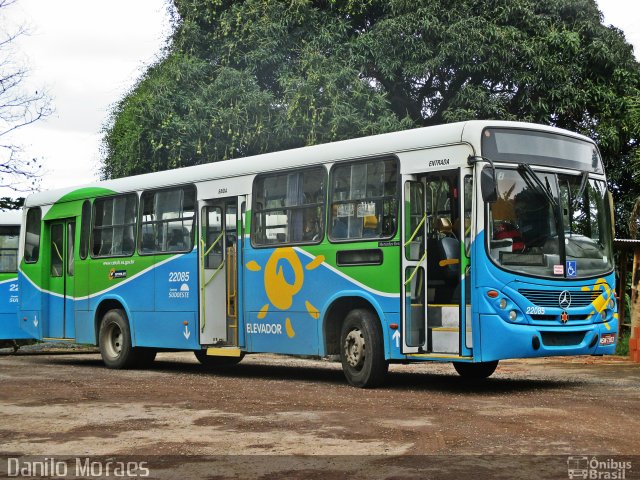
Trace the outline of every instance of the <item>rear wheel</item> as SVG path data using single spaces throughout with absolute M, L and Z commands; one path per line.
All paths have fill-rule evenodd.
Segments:
M 453 362 L 454 367 L 461 377 L 471 380 L 480 380 L 485 379 L 492 375 L 496 369 L 499 361 L 492 361 L 490 362 L 469 363 L 457 362 Z
M 109 368 L 116 369 L 132 368 L 136 362 L 136 353 L 132 346 L 129 325 L 124 311 L 120 309 L 112 309 L 105 314 L 101 322 L 99 332 L 99 347 L 104 364 Z
M 244 353 L 240 352 L 240 356 L 236 357 L 216 356 L 207 355 L 206 350 L 199 350 L 193 352 L 198 361 L 204 366 L 210 368 L 223 368 L 233 366 L 241 362 L 244 357 Z
M 382 383 L 388 370 L 388 363 L 384 357 L 384 347 L 381 328 L 378 319 L 370 310 L 362 309 L 351 310 L 346 317 L 342 326 L 340 340 L 340 354 L 344 374 L 349 384 L 362 388 L 375 387 Z

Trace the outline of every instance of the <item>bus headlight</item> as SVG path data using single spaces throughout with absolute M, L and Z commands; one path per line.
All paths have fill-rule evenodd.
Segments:
M 600 313 L 602 321 L 606 321 L 607 315 L 607 314 L 606 310 L 602 310 Z
M 501 298 L 499 302 L 499 305 L 500 309 L 506 309 L 507 305 L 507 301 L 506 298 Z
M 615 301 L 612 297 L 609 301 L 608 305 L 609 309 L 612 309 L 612 311 L 615 307 Z
M 517 312 L 515 310 L 511 310 L 509 313 L 509 320 L 513 322 L 514 321 L 516 321 L 517 317 Z

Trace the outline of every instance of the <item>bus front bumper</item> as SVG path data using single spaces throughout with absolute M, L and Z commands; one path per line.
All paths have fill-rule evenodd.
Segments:
M 481 346 L 480 351 L 481 361 L 488 361 L 512 358 L 542 357 L 547 356 L 590 355 L 613 354 L 615 350 L 615 343 L 617 339 L 618 323 L 617 319 L 604 323 L 570 326 L 544 326 L 525 324 L 507 323 L 497 315 L 487 314 L 480 314 L 480 336 Z

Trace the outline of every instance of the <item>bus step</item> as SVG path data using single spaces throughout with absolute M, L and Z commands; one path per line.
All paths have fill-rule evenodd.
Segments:
M 208 356 L 215 356 L 236 357 L 241 357 L 241 350 L 236 347 L 211 347 L 206 350 Z
M 460 319 L 459 305 L 451 305 L 429 304 L 427 312 L 427 319 L 429 326 L 436 327 L 443 327 L 458 328 Z
M 435 327 L 430 329 L 432 344 L 432 351 L 438 353 L 459 353 L 459 329 L 456 327 Z

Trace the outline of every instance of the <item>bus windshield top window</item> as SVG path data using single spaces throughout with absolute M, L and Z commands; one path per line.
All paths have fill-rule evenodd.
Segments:
M 335 240 L 375 239 L 392 237 L 396 232 L 397 204 L 397 162 L 393 159 L 382 159 L 373 161 L 341 164 L 333 168 L 331 175 L 331 192 L 330 239 Z
M 565 263 L 575 262 L 575 271 L 566 273 L 570 277 L 589 277 L 603 274 L 613 269 L 606 187 L 602 180 L 589 179 L 585 182 L 581 175 L 570 175 L 545 172 L 533 172 L 549 193 L 542 192 L 538 183 L 531 180 L 524 170 L 498 168 L 496 172 L 498 187 L 498 200 L 489 205 L 489 251 L 493 260 L 505 269 L 532 275 L 556 278 L 565 275 Z M 557 218 L 558 203 L 561 216 Z M 563 235 L 559 235 L 558 228 L 562 228 Z M 564 237 L 564 247 L 559 243 Z
M 0 273 L 13 273 L 17 272 L 17 261 L 19 238 L 19 226 L 0 226 Z
M 322 167 L 317 167 L 274 175 L 257 176 L 255 181 L 254 188 L 253 241 L 255 245 L 280 245 L 290 243 L 319 243 L 324 235 L 324 207 L 326 170 Z

